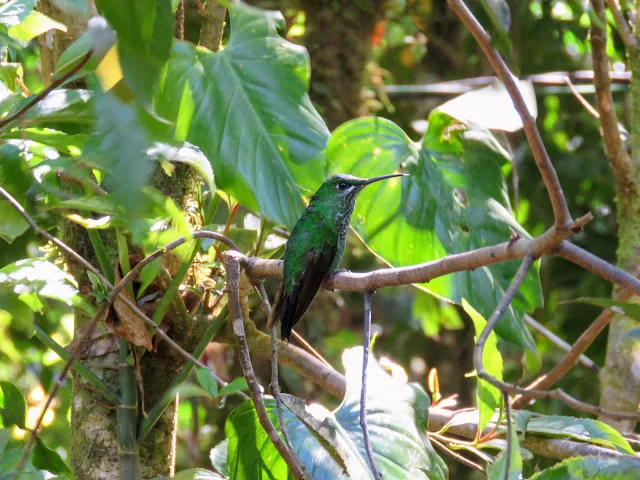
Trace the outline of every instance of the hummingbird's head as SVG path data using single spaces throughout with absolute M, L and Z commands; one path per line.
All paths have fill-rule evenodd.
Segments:
M 378 181 L 390 178 L 408 175 L 403 173 L 396 173 L 394 174 L 384 175 L 365 179 L 346 174 L 336 174 L 326 180 L 317 193 L 321 196 L 327 196 L 348 198 L 352 197 L 354 198 L 365 186 Z

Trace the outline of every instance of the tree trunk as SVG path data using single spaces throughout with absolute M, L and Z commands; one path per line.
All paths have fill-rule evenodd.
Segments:
M 102 480 L 119 479 L 116 410 L 102 403 L 100 396 L 91 390 L 80 376 L 73 375 L 73 396 L 71 404 L 71 433 L 69 459 L 76 478 L 86 480 L 98 479 Z M 177 415 L 177 404 L 174 400 L 139 447 L 141 479 L 174 475 Z M 40 0 L 38 9 L 49 16 L 65 24 L 68 28 L 67 32 L 55 31 L 40 37 L 43 78 L 49 83 L 57 57 L 87 29 L 87 19 L 71 15 L 56 8 L 50 0 Z M 143 380 L 144 408 L 147 412 L 166 389 L 171 381 L 184 365 L 184 361 L 161 342 L 157 352 L 148 352 L 142 357 L 141 370 Z M 199 179 L 192 169 L 184 165 L 178 165 L 170 179 L 158 167 L 153 181 L 154 185 L 170 197 L 186 212 L 195 201 L 196 189 Z M 99 352 L 89 358 L 83 359 L 84 364 L 116 392 L 119 388 L 117 350 L 105 353 Z M 98 268 L 98 263 L 86 230 L 74 223 L 66 222 L 63 226 L 62 240 Z M 69 261 L 69 267 L 81 290 L 87 293 L 90 289 L 90 283 L 84 269 Z M 115 267 L 118 258 L 115 236 L 108 233 L 101 236 Z M 75 334 L 89 319 L 76 311 Z M 98 14 L 92 1 L 88 3 L 91 15 Z
M 362 101 L 361 94 L 365 76 L 365 68 L 371 51 L 371 39 L 375 25 L 382 15 L 384 0 L 372 0 L 365 2 L 358 2 L 351 0 L 302 0 L 302 7 L 306 13 L 306 31 L 304 42 L 311 59 L 311 79 L 310 94 L 329 128 L 333 129 L 345 122 L 362 114 Z

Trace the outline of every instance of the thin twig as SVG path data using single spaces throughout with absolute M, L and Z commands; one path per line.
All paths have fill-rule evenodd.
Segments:
M 50 85 L 35 96 L 24 106 L 16 113 L 0 121 L 0 130 L 15 120 L 21 117 L 30 109 L 47 96 L 53 90 L 63 84 L 80 70 L 83 68 L 93 54 L 93 50 L 89 50 L 73 68 L 57 79 L 53 81 Z
M 20 204 L 7 191 L 0 187 L 0 196 L 4 197 L 11 205 L 15 209 L 19 212 L 35 232 L 57 246 L 73 260 L 80 264 L 87 270 L 92 272 L 106 287 L 110 289 L 109 302 L 105 303 L 106 308 L 116 296 L 125 304 L 148 325 L 155 330 L 155 334 L 161 338 L 173 348 L 173 349 L 187 360 L 202 368 L 208 368 L 205 364 L 196 359 L 179 345 L 170 337 L 154 322 L 140 310 L 136 304 L 121 292 L 122 288 L 127 284 L 124 278 L 116 287 L 94 266 L 62 241 L 40 228 Z M 211 232 L 194 232 L 194 236 L 210 236 L 217 239 L 218 234 Z M 184 237 L 170 243 L 174 248 L 185 242 Z M 221 385 L 227 384 L 212 371 L 211 374 Z M 69 361 L 76 359 L 72 355 Z M 231 244 L 235 245 L 231 241 L 227 239 Z M 129 277 L 128 281 L 133 277 Z
M 303 336 L 296 331 L 292 329 L 292 336 L 306 349 L 322 362 L 330 368 L 335 370 L 333 366 L 309 343 Z
M 531 150 L 548 192 L 554 214 L 556 230 L 561 231 L 568 228 L 572 222 L 570 213 L 557 175 L 546 150 L 535 122 L 529 111 L 515 78 L 498 52 L 492 45 L 490 37 L 462 0 L 448 0 L 449 6 L 465 25 L 477 41 L 495 72 L 506 88 L 523 123 L 525 134 L 530 145 Z
M 227 292 L 229 300 L 229 307 L 240 363 L 249 388 L 251 398 L 256 410 L 259 421 L 271 441 L 286 463 L 296 479 L 302 479 L 306 478 L 295 456 L 283 442 L 268 415 L 262 399 L 262 394 L 254 373 L 245 334 L 244 322 L 239 292 L 240 262 L 233 251 L 228 251 L 222 254 L 227 273 Z
M 506 422 L 507 428 L 507 437 L 506 439 L 507 443 L 505 453 L 505 465 L 504 480 L 509 480 L 509 476 L 511 460 L 511 456 L 513 448 L 512 441 L 512 429 L 511 416 L 508 392 L 504 391 L 503 390 L 502 394 L 505 411 Z
M 535 454 L 548 458 L 560 460 L 577 456 L 591 456 L 607 458 L 630 458 L 628 454 L 616 451 L 615 449 L 567 439 L 555 439 L 532 434 L 527 431 L 521 445 Z M 468 412 L 467 418 L 462 418 L 458 411 L 454 411 L 436 408 L 431 408 L 429 414 L 429 431 L 438 431 L 447 426 L 447 434 L 452 434 L 470 440 L 476 438 L 478 425 L 477 420 L 477 412 Z M 496 427 L 490 423 L 484 431 L 488 431 Z
M 544 375 L 527 385 L 526 389 L 547 389 L 552 386 L 569 371 L 573 368 L 581 356 L 610 322 L 615 314 L 621 311 L 615 307 L 613 308 L 604 310 L 581 335 L 567 354 L 550 372 Z M 529 403 L 530 398 L 526 394 L 516 396 L 512 403 L 513 408 L 522 408 Z
M 460 454 L 447 447 L 444 443 L 435 438 L 431 437 L 430 436 L 430 440 L 433 445 L 439 448 L 442 452 L 451 457 L 457 461 L 481 473 L 486 473 L 485 469 L 480 465 L 472 461 Z
M 278 350 L 277 329 L 274 325 L 271 330 L 271 378 L 270 389 L 276 402 L 276 408 L 278 417 L 280 424 L 280 429 L 286 444 L 291 453 L 295 452 L 284 416 L 284 409 L 278 375 Z M 259 282 L 254 288 L 260 298 L 262 307 L 267 318 L 271 316 L 271 307 L 263 283 Z M 311 478 L 300 460 L 298 462 L 299 466 L 307 478 Z
M 638 49 L 638 43 L 632 32 L 630 27 L 620 7 L 618 0 L 607 0 L 607 4 L 615 21 L 618 32 L 626 48 L 633 53 Z M 604 22 L 604 18 L 600 20 Z
M 595 119 L 600 119 L 600 115 L 597 111 L 584 97 L 577 89 L 571 81 L 571 79 L 567 76 L 565 76 L 564 79 L 571 92 L 588 113 L 592 115 Z
M 367 412 L 366 408 L 367 392 L 367 371 L 369 356 L 371 337 L 370 339 L 371 321 L 371 297 L 376 292 L 370 291 L 364 292 L 364 331 L 363 352 L 362 375 L 360 403 L 360 425 L 363 435 L 364 444 L 368 459 L 375 479 L 382 479 L 382 476 L 375 462 L 367 423 Z
M 594 83 L 596 91 L 596 100 L 600 117 L 603 139 L 607 156 L 616 178 L 619 188 L 623 188 L 628 182 L 628 173 L 631 168 L 631 160 L 621 139 L 611 91 L 611 80 L 609 74 L 609 61 L 606 49 L 607 38 L 604 0 L 590 0 L 596 20 L 591 22 L 590 41 L 592 48 L 592 60 L 594 71 Z
M 555 334 L 539 323 L 530 316 L 525 314 L 524 319 L 525 323 L 531 327 L 555 345 L 566 352 L 572 352 L 573 347 Z M 585 366 L 596 373 L 600 372 L 600 367 L 584 354 L 579 354 L 576 359 Z
M 578 400 L 560 389 L 550 390 L 531 390 L 498 380 L 487 372 L 482 362 L 483 349 L 489 335 L 494 329 L 502 315 L 509 305 L 523 281 L 534 260 L 533 255 L 527 255 L 523 260 L 515 276 L 497 307 L 488 321 L 477 342 L 473 357 L 474 365 L 478 377 L 488 382 L 502 391 L 525 394 L 533 398 L 551 398 L 560 400 L 576 410 L 601 416 L 606 416 L 614 419 L 625 420 L 640 420 L 640 414 L 612 411 Z

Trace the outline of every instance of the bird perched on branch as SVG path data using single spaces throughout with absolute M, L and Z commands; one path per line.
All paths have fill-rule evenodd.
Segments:
M 354 208 L 357 195 L 368 185 L 381 180 L 407 175 L 403 173 L 399 173 L 365 179 L 343 174 L 337 174 L 326 180 L 312 198 L 306 210 L 296 224 L 285 247 L 284 262 L 284 277 L 268 322 L 269 329 L 279 320 L 282 322 L 281 334 L 282 340 L 288 340 L 293 327 L 303 316 L 325 279 L 335 271 L 344 253 L 347 231 Z

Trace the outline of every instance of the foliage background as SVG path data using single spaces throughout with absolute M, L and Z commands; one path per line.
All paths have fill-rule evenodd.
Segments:
M 442 2 L 427 0 L 368 2 L 346 0 L 316 16 L 310 2 L 282 1 L 252 1 L 259 6 L 283 10 L 286 21 L 286 39 L 308 47 L 312 65 L 311 92 L 316 107 L 331 129 L 357 114 L 375 114 L 394 120 L 416 142 L 422 135 L 413 128 L 449 96 L 382 95 L 387 84 L 419 84 L 493 74 L 470 36 Z M 460 407 L 473 404 L 474 380 L 464 376 L 472 370 L 473 324 L 461 308 L 442 303 L 414 289 L 402 287 L 381 291 L 374 297 L 373 318 L 379 333 L 375 346 L 376 357 L 388 356 L 405 369 L 410 379 L 427 387 L 427 372 L 436 367 L 443 396 L 458 394 Z M 597 123 L 565 88 L 546 86 L 536 88 L 541 134 L 559 175 L 571 211 L 577 215 L 591 211 L 596 218 L 575 240 L 579 245 L 609 261 L 615 262 L 616 218 L 612 175 L 603 152 Z M 583 2 L 547 0 L 509 1 L 511 13 L 511 68 L 521 76 L 545 72 L 589 69 L 588 13 L 583 10 Z M 545 304 L 532 316 L 571 344 L 599 313 L 597 307 L 567 302 L 583 296 L 610 297 L 610 284 L 560 259 L 550 258 L 539 266 Z M 34 413 L 62 366 L 59 359 L 38 342 L 29 339 L 29 332 L 0 311 L 0 380 L 14 381 L 27 396 Z M 344 349 L 361 344 L 362 298 L 360 294 L 321 292 L 299 331 L 336 366 Z M 216 400 L 183 395 L 179 407 L 178 469 L 205 465 L 211 448 L 224 438 L 224 421 L 236 402 L 231 398 L 221 407 Z M 532 236 L 541 233 L 552 221 L 547 195 L 522 133 L 508 135 L 520 179 L 518 220 Z M 58 394 L 50 425 L 43 431 L 43 439 L 63 452 L 69 441 L 69 407 L 71 388 L 68 380 Z M 43 87 L 39 50 L 35 41 L 9 51 L 12 61 L 22 63 L 24 83 L 32 93 Z M 39 318 L 39 324 L 64 346 L 72 339 L 72 309 L 58 304 Z M 590 403 L 599 403 L 592 372 L 578 365 L 557 386 Z M 292 394 L 321 402 L 330 409 L 337 402 L 291 370 L 282 369 L 282 383 Z M 10 244 L 0 240 L 0 266 L 37 254 L 37 239 L 29 230 Z M 351 236 L 342 267 L 355 271 L 368 271 L 381 265 L 355 236 Z M 206 359 L 226 381 L 241 375 L 231 348 L 216 344 L 208 350 Z M 237 210 L 232 228 L 233 238 L 249 246 L 255 239 L 256 218 L 245 208 Z M 514 381 L 535 377 L 522 369 L 522 351 L 504 343 L 505 378 Z M 186 1 L 185 39 L 197 42 L 201 19 L 195 2 Z M 533 333 L 546 372 L 563 354 L 545 339 Z M 352 49 L 367 52 L 370 47 L 370 54 L 354 75 L 342 63 Z M 310 32 L 323 27 L 325 39 L 340 38 L 346 29 L 357 31 L 346 40 L 318 46 Z M 330 70 L 339 70 L 337 81 L 345 85 L 356 84 L 357 99 L 332 89 Z M 548 414 L 572 414 L 563 404 L 552 402 L 537 403 L 531 409 Z M 603 365 L 606 339 L 602 334 L 586 354 L 598 364 Z M 372 24 L 372 44 L 354 27 L 349 11 Z M 612 28 L 608 54 L 620 63 L 613 68 L 624 68 L 622 48 Z M 623 124 L 629 124 L 626 93 L 623 86 L 616 94 Z M 224 226 L 230 216 L 232 208 L 223 201 L 212 223 Z M 303 187 L 313 192 L 319 180 L 318 171 Z M 483 9 L 473 7 L 483 24 L 489 24 Z M 307 139 L 312 149 L 322 144 L 323 138 Z M 268 375 L 268 365 L 256 366 L 260 375 Z M 272 299 L 277 286 L 274 282 L 266 286 Z M 135 134 L 122 125 L 116 134 Z M 122 111 L 116 111 L 112 120 L 120 123 Z M 255 307 L 258 327 L 265 322 Z M 296 218 L 281 218 L 286 225 Z M 228 25 L 223 42 L 228 43 Z M 327 90 L 337 95 L 328 99 Z M 324 47 L 331 55 L 319 53 Z

